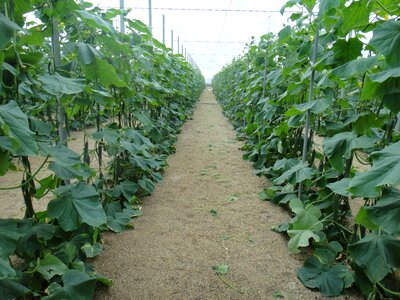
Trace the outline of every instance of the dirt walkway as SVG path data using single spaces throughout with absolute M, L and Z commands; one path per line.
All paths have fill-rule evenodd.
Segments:
M 275 225 L 288 219 L 288 215 L 278 207 L 259 200 L 257 194 L 268 183 L 252 175 L 253 170 L 250 164 L 242 160 L 241 144 L 235 140 L 235 132 L 224 117 L 211 91 L 207 89 L 203 94 L 193 117 L 185 125 L 176 145 L 177 151 L 169 160 L 169 167 L 165 173 L 164 181 L 158 185 L 154 194 L 143 201 L 144 215 L 135 221 L 135 229 L 121 234 L 106 234 L 105 239 L 105 252 L 93 263 L 98 271 L 114 280 L 114 287 L 98 291 L 97 299 L 279 299 L 279 293 L 287 299 L 317 299 L 321 295 L 308 290 L 296 279 L 295 270 L 302 262 L 287 253 L 287 242 L 284 237 L 270 230 Z M 229 271 L 225 278 L 230 286 L 224 283 L 215 273 L 211 266 L 225 264 L 229 266 Z

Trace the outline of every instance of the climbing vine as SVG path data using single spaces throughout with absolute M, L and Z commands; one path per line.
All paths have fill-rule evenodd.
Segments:
M 305 286 L 318 289 L 326 296 L 337 296 L 350 286 L 356 286 L 363 296 L 369 299 L 398 298 L 400 294 L 398 273 L 400 265 L 400 246 L 398 221 L 400 217 L 399 185 L 400 113 L 399 97 L 400 59 L 398 54 L 400 31 L 400 7 L 397 1 L 386 0 L 356 1 L 297 1 L 288 1 L 281 11 L 296 5 L 300 10 L 290 15 L 291 25 L 285 26 L 277 36 L 270 34 L 263 35 L 258 45 L 254 42 L 250 43 L 246 53 L 224 68 L 213 80 L 214 92 L 241 137 L 246 141 L 244 158 L 253 162 L 257 174 L 268 178 L 273 185 L 260 193 L 261 197 L 287 208 L 293 213 L 291 220 L 277 226 L 274 231 L 287 233 L 289 253 L 297 253 L 308 247 L 313 251 L 296 274 Z

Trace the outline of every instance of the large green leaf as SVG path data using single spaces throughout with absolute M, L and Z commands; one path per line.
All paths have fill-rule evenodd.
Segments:
M 97 29 L 99 28 L 104 31 L 114 34 L 116 34 L 116 32 L 114 28 L 111 23 L 109 23 L 104 19 L 100 17 L 85 10 L 78 10 L 80 11 L 76 11 L 76 12 L 80 17 L 86 21 L 86 24 L 91 26 L 92 28 Z
M 290 238 L 288 245 L 289 252 L 294 253 L 299 253 L 299 247 L 307 247 L 311 238 L 318 242 L 319 242 L 325 238 L 321 231 L 323 226 L 319 219 L 322 215 L 320 210 L 312 204 L 304 205 L 301 200 L 296 198 L 291 200 L 289 205 L 292 210 L 296 215 L 291 221 L 291 229 L 286 231 Z
M 379 226 L 372 222 L 372 221 L 368 216 L 366 210 L 365 211 L 366 206 L 362 206 L 355 217 L 354 222 L 357 224 L 361 225 L 370 230 L 375 230 L 375 231 L 379 230 Z
M 81 42 L 77 44 L 78 58 L 81 63 L 86 65 L 89 64 L 90 64 L 95 61 L 95 59 L 101 56 L 99 51 L 92 46 L 88 44 Z
M 369 76 L 371 80 L 371 81 L 376 82 L 382 83 L 383 82 L 390 78 L 395 78 L 400 77 L 400 67 L 396 67 L 398 68 L 394 68 L 377 73 Z
M 323 149 L 333 167 L 339 172 L 343 172 L 344 165 L 346 160 L 350 158 L 353 149 L 358 149 L 370 148 L 375 144 L 375 139 L 364 136 L 359 138 L 354 132 L 341 132 L 329 138 L 325 138 L 323 142 Z
M 313 100 L 305 103 L 299 104 L 294 104 L 285 114 L 285 116 L 293 116 L 305 113 L 309 110 L 313 113 L 315 114 L 319 114 L 327 109 L 332 105 L 333 101 L 329 98 L 325 98 L 323 99 Z
M 371 155 L 373 162 L 372 168 L 368 171 L 356 173 L 355 177 L 351 181 L 348 189 L 354 196 L 365 197 L 375 197 L 379 196 L 380 191 L 384 185 L 397 185 L 400 181 L 400 142 L 391 145 L 380 151 L 374 152 Z
M 337 77 L 346 79 L 350 77 L 355 76 L 361 75 L 365 73 L 372 68 L 377 64 L 377 59 L 376 55 L 371 57 L 366 57 L 368 58 L 360 57 L 354 60 L 348 62 L 332 70 L 332 74 Z
M 48 145 L 49 144 L 40 143 L 39 146 L 45 155 L 49 155 L 56 163 L 62 166 L 72 166 L 80 163 L 80 155 L 79 155 L 71 149 L 60 143 L 54 146 Z
M 17 253 L 22 255 L 24 257 L 35 257 L 36 251 L 41 249 L 44 243 L 53 237 L 56 229 L 55 225 L 44 223 L 38 223 L 33 219 L 27 219 L 20 222 L 19 221 L 18 228 L 23 235 L 18 242 L 17 249 Z
M 1 256 L 0 258 L 0 280 L 7 279 L 15 279 L 17 278 L 17 274 L 15 269 L 11 266 L 9 260 L 7 259 L 3 259 Z
M 385 95 L 384 94 L 383 100 L 382 98 L 383 103 L 389 110 L 395 114 L 398 114 L 396 113 L 400 112 L 400 93 L 390 93 Z
M 344 178 L 339 181 L 337 181 L 333 183 L 327 184 L 327 187 L 333 191 L 334 193 L 347 197 L 351 196 L 351 193 L 347 190 L 350 182 L 352 180 L 349 178 Z
M 81 182 L 75 185 L 63 186 L 56 190 L 57 198 L 49 202 L 48 207 L 48 213 L 49 217 L 57 219 L 64 230 L 69 231 L 78 229 L 82 223 L 86 223 L 91 226 L 96 227 L 106 223 L 107 221 L 105 213 L 100 203 L 99 195 L 93 186 L 87 185 Z
M 128 22 L 129 26 L 138 31 L 139 32 L 144 33 L 150 35 L 151 35 L 151 32 L 148 26 L 141 21 L 139 20 L 129 20 Z
M 0 33 L 1 31 L 0 38 L 0 49 L 4 49 L 3 48 L 10 40 L 13 36 L 16 31 L 22 31 L 23 29 L 13 22 L 7 18 L 7 17 L 0 13 Z
M 41 298 L 47 300 L 71 299 L 78 300 L 88 300 L 93 298 L 96 281 L 96 279 L 90 277 L 86 274 L 76 270 L 68 270 L 63 277 L 63 287 L 57 283 L 53 283 L 49 286 L 47 290 L 48 296 Z
M 288 245 L 288 249 L 290 253 L 298 253 L 300 252 L 299 247 L 308 247 L 310 243 L 310 239 L 314 239 L 316 242 L 320 242 L 322 240 L 321 237 L 312 230 L 287 230 L 287 232 L 290 238 Z
M 53 162 L 50 162 L 48 168 L 49 170 L 53 171 L 58 178 L 65 180 L 70 180 L 75 179 L 84 180 L 94 175 L 94 171 L 89 167 L 86 165 L 82 163 L 76 164 L 72 166 L 61 165 L 57 163 Z
M 333 45 L 333 49 L 335 61 L 339 64 L 343 64 L 356 59 L 360 56 L 361 56 L 361 52 L 363 48 L 363 43 L 357 38 L 351 38 L 347 40 L 343 39 L 338 39 Z
M 0 219 L 0 258 L 2 258 L 6 260 L 8 260 L 9 256 L 13 253 L 15 249 L 19 239 L 22 235 L 18 232 L 17 225 L 17 221 L 12 219 Z
M 94 243 L 93 245 L 89 243 L 85 243 L 81 248 L 81 250 L 85 252 L 86 257 L 91 258 L 95 257 L 101 254 L 103 250 L 103 248 L 102 244 L 98 243 Z
M 51 75 L 43 75 L 38 78 L 42 83 L 43 89 L 50 94 L 55 96 L 70 95 L 78 94 L 84 91 L 84 83 L 81 79 L 74 79 L 62 76 L 56 73 Z
M 31 294 L 31 290 L 17 282 L 12 280 L 6 279 L 1 280 L 0 278 L 0 284 L 1 298 L 4 300 L 9 300 L 20 299 L 20 298 L 28 295 Z
M 305 260 L 303 267 L 297 271 L 297 275 L 298 277 L 304 285 L 310 288 L 318 288 L 325 297 L 338 296 L 342 292 L 346 285 L 345 278 L 350 274 L 348 268 L 342 264 L 328 265 L 322 263 L 315 255 Z
M 389 20 L 378 25 L 373 32 L 373 36 L 370 41 L 370 45 L 374 48 L 380 53 L 384 55 L 388 65 L 393 68 L 400 67 L 400 53 L 398 50 L 400 47 L 400 21 L 393 20 Z
M 31 156 L 37 155 L 39 150 L 38 146 L 34 138 L 34 133 L 30 130 L 27 116 L 22 112 L 15 101 L 10 101 L 9 103 L 0 106 L 0 128 L 3 132 L 7 139 L 3 144 L 0 139 L 0 148 L 8 150 L 14 155 Z
M 116 87 L 125 87 L 126 83 L 121 79 L 119 78 L 113 65 L 109 64 L 107 61 L 97 58 L 91 63 L 86 65 L 83 65 L 83 69 L 87 78 L 91 80 L 97 80 L 105 87 L 115 86 Z
M 292 211 L 296 214 L 290 223 L 294 226 L 291 227 L 294 229 L 308 229 L 312 228 L 317 231 L 322 229 L 323 227 L 322 223 L 319 220 L 322 214 L 318 208 L 311 204 L 304 205 L 302 201 L 296 198 L 296 199 L 291 200 L 289 205 Z
M 126 198 L 125 199 L 129 201 L 130 200 L 134 197 L 139 187 L 137 183 L 126 180 L 126 181 L 121 182 L 119 185 L 114 186 L 111 194 L 115 197 L 118 197 L 122 195 Z
M 142 215 L 142 211 L 132 209 L 128 203 L 125 203 L 125 208 L 122 208 L 120 204 L 116 202 L 112 202 L 105 205 L 105 209 L 107 217 L 107 225 L 109 229 L 115 232 L 121 232 L 125 230 L 131 223 L 133 218 Z
M 380 226 L 381 229 L 388 233 L 396 235 L 400 234 L 400 191 L 396 189 L 391 189 L 385 192 L 382 197 L 375 205 L 366 207 L 364 208 L 370 220 L 374 223 Z
M 318 14 L 319 14 L 319 18 L 324 18 L 326 14 L 327 15 L 329 16 L 331 12 L 335 9 L 336 10 L 341 8 L 342 6 L 343 8 L 344 1 L 342 0 L 322 0 L 320 2 Z
M 350 254 L 354 259 L 358 266 L 364 269 L 365 273 L 372 282 L 375 283 L 383 279 L 386 275 L 390 273 L 392 268 L 400 268 L 400 256 L 398 255 L 400 252 L 400 240 L 392 236 L 384 234 L 379 235 L 373 232 L 357 242 L 349 245 L 348 250 Z
M 369 16 L 370 12 L 365 2 L 363 1 L 353 1 L 348 7 L 344 8 L 343 13 L 343 22 L 339 29 L 342 34 L 345 35 L 350 31 L 360 26 L 365 26 L 369 24 Z
M 60 276 L 64 275 L 67 270 L 68 272 L 68 268 L 60 259 L 53 255 L 49 253 L 47 253 L 43 258 L 43 259 L 38 260 L 37 267 L 36 265 L 35 270 L 41 274 L 47 281 L 49 281 L 56 275 L 60 275 Z
M 279 177 L 274 180 L 273 183 L 278 185 L 282 184 L 287 181 L 288 182 L 293 184 L 296 183 L 309 179 L 311 179 L 315 173 L 315 170 L 309 167 L 308 168 L 308 164 L 303 162 L 299 162 L 298 164 L 294 166 L 290 169 L 286 171 Z

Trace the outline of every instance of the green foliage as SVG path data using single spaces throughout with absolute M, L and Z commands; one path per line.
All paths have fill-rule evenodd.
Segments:
M 397 115 L 400 111 L 399 98 L 399 7 L 397 1 L 319 1 L 319 14 L 311 13 L 316 1 L 290 0 L 283 6 L 282 11 L 296 5 L 304 6 L 303 12 L 291 15 L 292 25 L 286 25 L 275 37 L 270 33 L 262 36 L 258 45 L 252 41 L 243 55 L 222 69 L 213 79 L 214 91 L 225 112 L 244 142 L 244 159 L 252 161 L 258 175 L 267 177 L 273 185 L 260 193 L 260 197 L 291 209 L 292 219 L 274 228 L 275 232 L 286 233 L 289 237 L 288 248 L 291 253 L 298 253 L 305 247 L 314 252 L 297 274 L 305 286 L 319 289 L 325 296 L 336 296 L 354 283 L 366 297 L 378 298 L 397 295 L 394 274 L 400 265 L 397 259 L 399 231 L 398 191 L 394 188 L 399 184 L 399 139 Z M 358 212 L 349 210 L 354 197 L 364 197 L 365 205 Z M 369 43 L 365 37 L 371 31 L 373 35 Z M 352 213 L 356 216 L 353 223 L 349 218 Z M 338 242 L 344 246 L 329 248 Z M 362 164 L 371 166 L 360 170 Z
M 318 288 L 324 296 L 338 296 L 344 288 L 350 286 L 354 280 L 352 275 L 346 266 L 335 261 L 335 259 L 338 253 L 343 250 L 340 244 L 336 242 L 332 242 L 325 248 L 317 248 L 312 256 L 306 259 L 303 267 L 298 270 L 297 275 L 304 285 L 310 288 Z
M 364 269 L 365 273 L 372 282 L 375 283 L 381 281 L 387 274 L 391 272 L 392 268 L 398 268 L 400 261 L 398 254 L 400 250 L 400 241 L 392 236 L 384 234 L 380 235 L 373 232 L 355 243 L 349 245 L 348 249 L 358 266 Z
M 152 37 L 146 25 L 140 21 L 126 19 L 127 34 L 118 33 L 111 24 L 119 10 L 104 12 L 86 2 L 82 5 L 73 0 L 58 1 L 37 0 L 29 1 L 0 2 L 0 123 L 0 176 L 7 176 L 9 170 L 20 168 L 24 179 L 14 187 L 0 186 L 0 190 L 21 189 L 21 197 L 26 203 L 26 218 L 22 220 L 0 220 L 0 287 L 2 300 L 28 297 L 48 299 L 93 299 L 96 282 L 111 286 L 111 281 L 95 272 L 85 259 L 102 254 L 101 232 L 107 230 L 119 232 L 132 227 L 132 220 L 143 213 L 137 205 L 139 197 L 152 193 L 156 182 L 161 181 L 167 158 L 174 150 L 176 135 L 187 118 L 204 87 L 204 79 L 199 71 Z M 85 144 L 78 153 L 69 148 L 67 132 L 75 129 L 84 130 Z M 39 199 L 47 195 L 54 195 L 44 212 L 36 212 L 32 207 L 33 198 Z M 38 169 L 31 168 L 31 157 L 42 163 Z M 86 142 L 89 138 L 95 141 L 95 150 L 88 149 Z M 35 15 L 36 19 L 27 21 L 26 15 Z M 97 129 L 90 135 L 86 132 L 89 127 Z M 42 172 L 45 168 L 49 173 L 43 179 Z M 91 164 L 94 155 L 97 164 Z
M 216 265 L 212 267 L 215 272 L 219 275 L 226 275 L 229 271 L 229 266 L 225 264 L 218 264 L 220 265 Z
M 48 216 L 51 218 L 57 219 L 61 227 L 66 231 L 76 230 L 84 223 L 94 227 L 98 227 L 101 225 L 106 223 L 106 216 L 100 202 L 99 194 L 94 187 L 81 183 L 75 185 L 61 186 L 55 191 L 57 198 L 49 202 L 48 207 Z
M 378 25 L 374 31 L 374 34 L 369 44 L 376 49 L 379 53 L 384 55 L 387 63 L 391 67 L 400 67 L 400 55 L 397 50 L 400 45 L 400 22 L 395 20 L 389 20 L 386 22 L 384 22 Z

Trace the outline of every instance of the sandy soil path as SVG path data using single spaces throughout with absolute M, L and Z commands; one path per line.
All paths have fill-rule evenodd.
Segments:
M 114 280 L 114 287 L 99 290 L 95 299 L 279 299 L 279 293 L 286 299 L 318 299 L 322 296 L 305 288 L 296 278 L 295 271 L 302 263 L 299 257 L 288 255 L 285 237 L 270 230 L 274 226 L 290 218 L 285 211 L 269 203 L 260 201 L 257 194 L 268 182 L 252 175 L 253 170 L 250 164 L 242 160 L 241 143 L 235 140 L 235 132 L 224 117 L 211 91 L 205 90 L 193 116 L 185 125 L 176 145 L 177 153 L 168 159 L 169 165 L 163 182 L 157 185 L 155 193 L 143 201 L 144 215 L 134 222 L 135 229 L 119 234 L 106 234 L 104 238 L 105 252 L 94 261 L 95 269 Z M 211 266 L 225 264 L 229 266 L 229 272 L 224 277 L 230 285 L 225 284 L 215 273 Z

